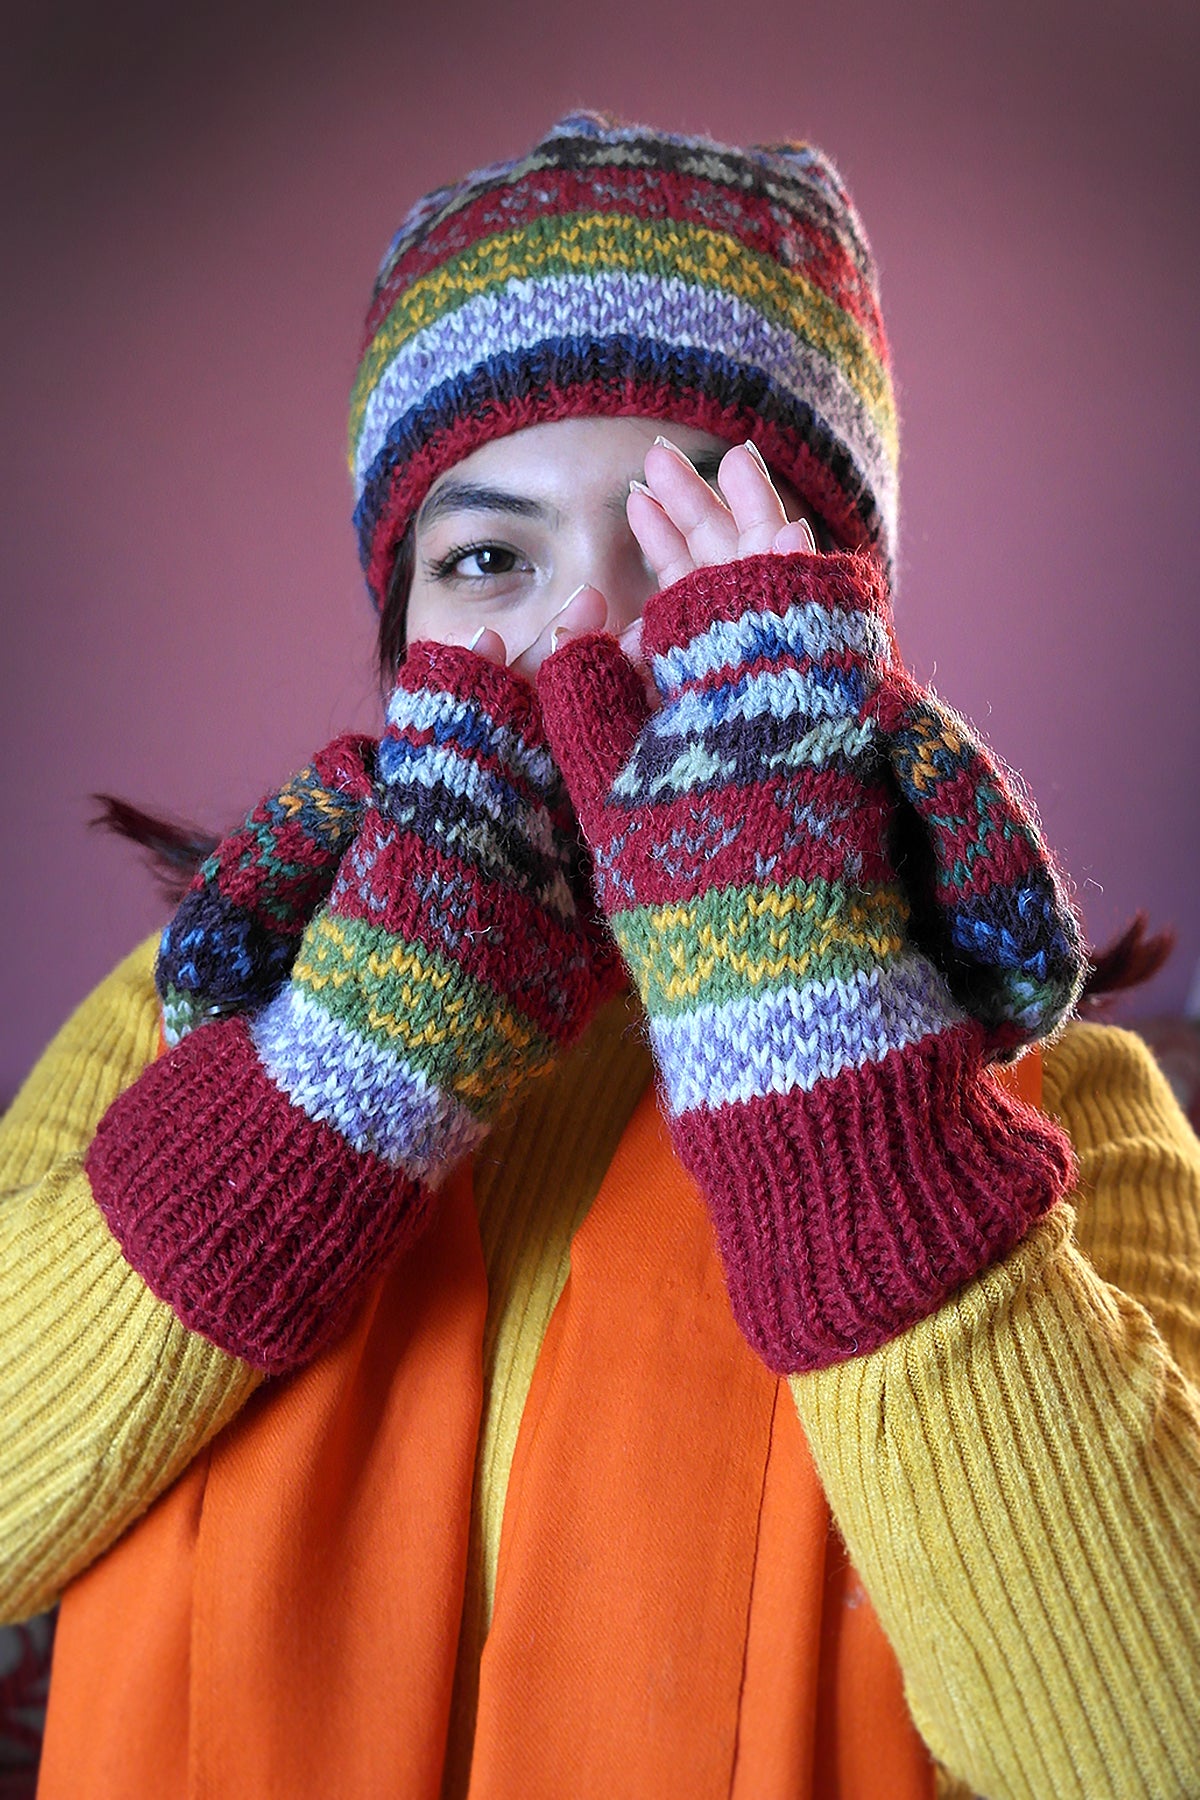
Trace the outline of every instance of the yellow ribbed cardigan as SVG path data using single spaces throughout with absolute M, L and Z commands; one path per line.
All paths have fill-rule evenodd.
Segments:
M 1082 1177 L 1072 1203 L 1041 1222 L 1016 1251 L 917 1327 L 873 1354 L 791 1381 L 792 1392 L 842 1534 L 901 1663 L 912 1714 L 939 1763 L 967 1790 L 998 1797 L 1200 1794 L 1200 1290 L 1200 1146 L 1142 1041 L 1115 1028 L 1074 1024 L 1045 1055 L 1044 1102 L 1074 1140 Z M 129 956 L 74 1015 L 38 1063 L 0 1128 L 0 1619 L 19 1619 L 43 1608 L 151 1503 L 244 1402 L 262 1377 L 188 1331 L 125 1263 L 91 1197 L 81 1158 L 101 1114 L 155 1053 L 159 1018 L 152 976 L 156 937 Z M 620 1000 L 484 1146 L 474 1176 L 490 1296 L 471 1557 L 444 1795 L 466 1792 L 479 1658 L 490 1615 L 506 1483 L 526 1394 L 549 1317 L 566 1278 L 571 1243 L 651 1070 L 633 1005 Z

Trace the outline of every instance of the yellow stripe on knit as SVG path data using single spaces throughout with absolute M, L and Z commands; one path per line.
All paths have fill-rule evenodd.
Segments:
M 0 1287 L 5 1297 L 0 1349 L 0 1407 L 6 1446 L 0 1469 L 0 1619 L 17 1620 L 41 1611 L 171 1483 L 258 1386 L 260 1375 L 187 1330 L 126 1263 L 92 1197 L 81 1156 L 102 1114 L 155 1054 L 160 1013 L 153 983 L 154 937 L 127 958 L 78 1010 L 41 1058 L 0 1127 Z
M 1069 1800 L 1193 1794 L 1200 1761 L 1200 1395 L 1193 1383 L 1200 1288 L 1200 1148 L 1145 1046 L 1128 1032 L 1073 1025 L 1045 1059 L 1045 1102 L 1069 1129 L 1080 1161 L 1077 1207 L 1056 1208 L 1011 1256 L 906 1335 L 870 1355 L 791 1381 L 793 1395 L 850 1553 L 902 1663 L 912 1715 L 935 1756 L 971 1790 L 998 1800 Z M 1161 1313 L 1162 1334 L 1140 1300 Z
M 728 970 L 751 986 L 787 974 L 802 981 L 816 965 L 825 965 L 836 950 L 868 952 L 879 962 L 898 957 L 908 941 L 896 926 L 907 918 L 908 908 L 898 890 L 891 888 L 822 916 L 820 909 L 830 907 L 827 893 L 731 890 L 730 911 L 721 918 L 719 929 L 704 913 L 712 910 L 708 900 L 648 909 L 637 918 L 645 937 L 630 932 L 627 922 L 621 932 L 625 952 L 643 993 L 652 982 L 655 997 L 665 1004 L 694 998 L 709 984 L 717 968 Z M 756 921 L 771 917 L 780 919 L 778 930 L 768 929 L 764 936 L 776 955 L 756 954 L 735 946 L 754 932 Z M 809 941 L 798 953 L 793 946 L 808 933 Z M 664 978 L 662 963 L 676 971 Z M 755 937 L 760 946 L 764 935 L 760 928 Z
M 403 289 L 363 358 L 350 402 L 349 457 L 352 475 L 368 399 L 388 361 L 423 330 L 478 295 L 507 284 L 544 279 L 550 271 L 590 275 L 614 269 L 694 282 L 738 298 L 830 358 L 867 408 L 891 458 L 898 452 L 895 407 L 887 370 L 857 321 L 795 267 L 784 271 L 774 259 L 748 248 L 728 233 L 674 221 L 645 221 L 616 214 L 575 214 L 553 219 L 553 242 L 548 247 L 542 222 L 484 238 Z

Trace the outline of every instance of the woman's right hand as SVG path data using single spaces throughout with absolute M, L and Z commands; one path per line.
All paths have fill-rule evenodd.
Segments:
M 586 852 L 544 733 L 536 693 L 526 681 L 458 646 L 414 644 L 390 700 L 371 790 L 331 888 L 305 928 L 288 979 L 263 1008 L 206 1023 L 147 1069 L 107 1110 L 87 1155 L 92 1192 L 129 1262 L 191 1329 L 268 1374 L 286 1374 L 340 1334 L 367 1284 L 425 1229 L 439 1184 L 524 1086 L 582 1033 L 597 1006 L 623 982 L 619 956 L 592 902 Z

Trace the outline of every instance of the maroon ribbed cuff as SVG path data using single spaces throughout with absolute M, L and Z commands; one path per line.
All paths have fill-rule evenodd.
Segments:
M 980 1063 L 981 1030 L 973 1021 L 818 1083 L 814 1089 L 690 1112 L 673 1123 L 677 1152 L 707 1197 L 722 1254 L 733 1311 L 751 1346 L 781 1375 L 813 1370 L 874 1350 L 932 1313 L 962 1286 L 1007 1255 L 1076 1178 L 1071 1142 L 1057 1124 L 1009 1094 Z
M 295 1106 L 265 1074 L 242 1017 L 206 1025 L 152 1065 L 112 1104 L 99 1126 L 85 1160 L 93 1194 L 128 1261 L 189 1328 L 268 1374 L 283 1374 L 308 1360 L 343 1331 L 367 1283 L 418 1235 L 429 1215 L 429 1193 L 375 1156 L 355 1151 L 339 1134 Z

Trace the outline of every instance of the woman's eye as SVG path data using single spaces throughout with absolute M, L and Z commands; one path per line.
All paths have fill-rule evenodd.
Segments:
M 457 547 L 430 565 L 429 573 L 433 579 L 454 579 L 479 580 L 510 574 L 518 562 L 518 552 L 498 544 L 485 543 Z
M 462 559 L 463 564 L 475 564 L 475 569 L 468 568 L 467 572 L 485 575 L 493 575 L 510 573 L 516 561 L 516 553 L 499 545 L 484 545 L 468 551 Z

